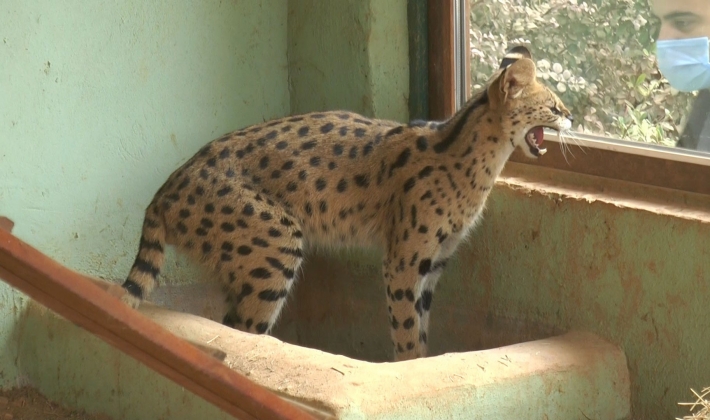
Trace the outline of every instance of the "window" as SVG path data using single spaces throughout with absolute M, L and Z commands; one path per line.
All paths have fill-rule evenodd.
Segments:
M 710 122 L 710 90 L 686 93 L 675 90 L 659 71 L 655 54 L 661 22 L 652 12 L 647 0 L 588 1 L 566 0 L 539 1 L 535 0 L 451 0 L 451 15 L 447 24 L 445 15 L 438 23 L 436 14 L 429 10 L 430 38 L 434 27 L 448 25 L 453 34 L 451 55 L 440 57 L 432 46 L 437 40 L 430 39 L 430 60 L 451 60 L 453 69 L 451 89 L 455 91 L 446 104 L 458 109 L 473 90 L 480 88 L 497 68 L 500 59 L 511 46 L 520 44 L 528 46 L 538 67 L 538 74 L 561 98 L 576 117 L 570 144 L 572 156 L 559 152 L 546 154 L 544 159 L 532 162 L 514 154 L 511 159 L 516 161 L 690 191 L 710 194 L 710 152 Z M 659 4 L 698 3 L 687 0 L 649 0 L 658 10 Z M 693 22 L 664 22 L 664 30 L 671 26 L 685 30 Z M 556 136 L 546 136 L 546 141 L 556 141 Z M 432 68 L 431 63 L 429 80 L 434 82 Z M 434 98 L 430 98 L 430 108 L 435 108 Z M 557 147 L 550 145 L 547 152 L 554 152 Z M 710 7 L 706 12 L 710 27 Z

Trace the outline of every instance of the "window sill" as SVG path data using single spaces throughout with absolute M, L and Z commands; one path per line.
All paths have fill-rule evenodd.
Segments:
M 682 191 L 710 196 L 710 156 L 704 153 L 657 146 L 650 146 L 600 137 L 577 134 L 568 140 L 568 151 L 565 155 L 555 133 L 546 132 L 544 137 L 548 151 L 541 159 L 531 160 L 518 150 L 513 153 L 510 160 L 531 167 L 546 168 L 581 174 Z
M 547 195 L 557 200 L 567 199 L 584 200 L 590 203 L 597 202 L 609 204 L 617 207 L 647 211 L 651 213 L 710 224 L 710 195 L 695 193 L 597 176 L 511 161 L 506 166 L 497 183 L 508 188 L 529 193 L 537 193 Z

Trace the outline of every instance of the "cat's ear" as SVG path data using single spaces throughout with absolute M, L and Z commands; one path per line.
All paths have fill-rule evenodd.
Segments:
M 505 55 L 500 64 L 499 69 L 504 69 L 511 65 L 515 62 L 523 58 L 532 59 L 531 54 L 527 47 L 523 46 L 515 46 L 507 51 Z
M 490 85 L 488 89 L 488 95 L 493 107 L 501 106 L 508 100 L 518 98 L 523 93 L 524 89 L 536 82 L 536 67 L 532 60 L 528 58 L 522 58 L 517 60 L 502 70 L 498 77 Z

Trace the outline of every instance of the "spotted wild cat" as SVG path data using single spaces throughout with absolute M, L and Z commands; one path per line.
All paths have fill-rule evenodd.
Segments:
M 282 118 L 234 131 L 209 143 L 168 178 L 147 207 L 138 254 L 123 287 L 127 292 L 123 300 L 135 308 L 152 290 L 164 260 L 164 249 L 169 243 L 223 279 L 230 308 L 223 320 L 225 324 L 247 332 L 268 333 L 272 328 L 297 277 L 307 244 L 376 246 L 383 250 L 383 272 L 395 357 L 396 361 L 426 356 L 427 332 L 433 292 L 447 261 L 479 219 L 491 187 L 516 146 L 532 159 L 542 155 L 543 127 L 567 131 L 573 118 L 558 97 L 537 80 L 535 66 L 526 47 L 517 47 L 509 51 L 489 83 L 449 120 L 442 122 L 415 121 L 407 125 L 364 117 L 347 111 L 320 112 Z

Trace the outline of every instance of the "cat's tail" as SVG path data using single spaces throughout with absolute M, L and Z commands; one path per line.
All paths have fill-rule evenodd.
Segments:
M 121 286 L 127 292 L 122 299 L 126 303 L 135 308 L 139 305 L 142 300 L 147 297 L 154 287 L 164 261 L 166 230 L 163 216 L 156 202 L 154 200 L 146 210 L 137 256 L 127 278 Z

